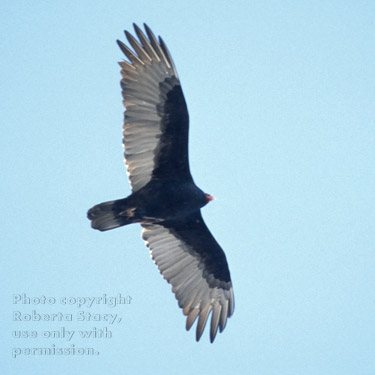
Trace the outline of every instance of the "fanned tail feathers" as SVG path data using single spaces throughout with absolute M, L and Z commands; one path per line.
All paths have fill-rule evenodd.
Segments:
M 137 221 L 134 217 L 134 211 L 126 207 L 125 199 L 118 200 L 106 202 L 96 205 L 89 210 L 87 214 L 88 219 L 90 219 L 92 228 L 97 229 L 101 231 L 105 231 L 123 226 L 129 224 L 133 223 Z

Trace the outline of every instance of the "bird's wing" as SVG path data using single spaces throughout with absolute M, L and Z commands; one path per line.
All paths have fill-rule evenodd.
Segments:
M 130 182 L 134 192 L 145 186 L 154 177 L 160 179 L 173 176 L 182 180 L 191 179 L 188 161 L 188 130 L 189 122 L 187 108 L 174 63 L 168 50 L 162 39 L 157 40 L 151 30 L 145 25 L 146 35 L 134 24 L 135 31 L 139 40 L 138 42 L 129 32 L 124 31 L 129 43 L 133 48 L 134 52 L 120 41 L 117 41 L 121 49 L 129 60 L 120 62 L 122 77 L 121 83 L 124 102 L 126 108 L 123 132 L 123 142 L 125 150 L 125 160 Z
M 214 341 L 218 328 L 222 331 L 225 327 L 227 319 L 233 314 L 234 306 L 234 298 L 228 265 L 223 251 L 210 232 L 204 222 L 200 210 L 186 219 L 157 225 L 153 224 L 142 224 L 143 228 L 142 236 L 150 250 L 153 259 L 165 279 L 172 285 L 172 289 L 185 316 L 187 316 L 186 329 L 189 330 L 198 316 L 199 316 L 196 332 L 196 339 L 199 340 L 203 332 L 208 316 L 212 310 L 210 334 L 210 341 Z

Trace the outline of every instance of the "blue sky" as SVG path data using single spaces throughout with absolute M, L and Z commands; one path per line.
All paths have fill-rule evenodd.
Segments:
M 375 370 L 375 263 L 374 246 L 375 136 L 374 77 L 375 4 L 370 1 L 207 1 L 199 3 L 168 1 L 58 1 L 2 1 L 0 5 L 0 85 L 1 154 L 3 179 L 1 186 L 2 234 L 1 238 L 2 330 L 1 351 L 4 374 L 112 374 L 127 373 L 156 374 L 227 373 L 272 374 L 373 374 Z M 190 113 L 190 162 L 195 181 L 205 191 L 218 198 L 203 209 L 204 219 L 228 256 L 236 300 L 235 313 L 212 346 L 206 331 L 199 344 L 184 330 L 185 320 L 167 283 L 161 277 L 140 237 L 141 228 L 135 225 L 103 233 L 91 229 L 85 213 L 94 204 L 128 195 L 130 191 L 122 158 L 121 131 L 123 114 L 117 62 L 123 57 L 115 42 L 134 23 L 146 23 L 166 41 L 177 67 Z M 118 325 L 87 322 L 13 322 L 13 311 L 29 314 L 33 310 L 42 313 L 76 313 L 81 310 L 99 314 L 118 313 L 123 319 Z M 12 338 L 12 331 L 87 330 L 93 327 L 112 329 L 112 339 L 82 339 Z M 12 356 L 12 348 L 52 346 L 94 346 L 101 354 L 96 356 Z M 83 309 L 60 304 L 58 298 L 114 296 L 119 293 L 133 297 L 130 304 L 113 308 L 103 305 Z M 30 297 L 51 296 L 57 299 L 56 305 L 14 305 L 12 296 L 24 293 Z

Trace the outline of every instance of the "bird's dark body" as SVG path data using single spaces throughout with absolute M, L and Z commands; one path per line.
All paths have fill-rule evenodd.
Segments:
M 177 184 L 175 179 L 166 179 L 164 180 L 156 179 L 151 181 L 144 187 L 126 198 L 103 203 L 95 206 L 88 211 L 88 217 L 92 222 L 92 227 L 102 231 L 116 227 L 138 222 L 139 223 L 158 224 L 183 218 L 197 211 L 208 203 L 205 193 L 195 185 L 193 181 L 179 182 Z M 107 215 L 102 215 L 105 211 Z
M 152 224 L 153 220 L 160 221 L 167 221 L 180 219 L 189 215 L 192 213 L 197 211 L 208 203 L 207 199 L 203 191 L 196 187 L 194 183 L 191 181 L 176 184 L 176 180 L 166 180 L 162 181 L 152 181 L 145 188 L 134 194 L 134 196 L 139 202 L 144 211 L 144 217 L 147 222 L 149 217 Z
M 188 111 L 175 66 L 168 50 L 162 39 L 157 40 L 151 30 L 145 25 L 147 36 L 134 24 L 139 42 L 130 33 L 124 32 L 134 51 L 130 50 L 126 45 L 118 41 L 119 46 L 129 60 L 120 63 L 122 76 L 121 86 L 124 103 L 126 108 L 123 131 L 123 142 L 125 149 L 125 157 L 132 193 L 127 198 L 101 203 L 91 208 L 87 213 L 93 228 L 104 231 L 134 223 L 140 223 L 143 228 L 142 236 L 150 250 L 153 259 L 163 276 L 171 285 L 180 306 L 187 317 L 186 328 L 190 329 L 197 317 L 198 319 L 196 335 L 197 342 L 202 334 L 209 315 L 211 314 L 210 341 L 214 341 L 218 329 L 222 331 L 234 310 L 234 299 L 230 274 L 225 254 L 210 232 L 203 220 L 200 209 L 214 198 L 196 186 L 190 172 L 188 156 L 188 142 L 189 120 Z

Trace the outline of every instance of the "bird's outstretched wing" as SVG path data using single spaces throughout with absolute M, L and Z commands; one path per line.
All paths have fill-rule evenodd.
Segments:
M 221 332 L 225 327 L 227 319 L 233 314 L 234 306 L 234 299 L 229 269 L 224 252 L 211 234 L 204 222 L 201 213 L 198 211 L 185 219 L 171 222 L 166 222 L 159 225 L 141 224 L 144 228 L 142 236 L 150 250 L 153 259 L 165 279 L 172 285 L 172 289 L 185 316 L 187 316 L 186 329 L 189 330 L 199 315 L 196 333 L 196 341 L 200 339 L 210 313 L 212 310 L 210 334 L 210 341 L 214 341 L 218 327 Z
M 188 130 L 189 122 L 187 108 L 178 77 L 172 58 L 165 44 L 161 38 L 157 39 L 149 28 L 144 24 L 147 36 L 134 24 L 135 31 L 139 42 L 128 32 L 124 32 L 134 52 L 120 41 L 117 41 L 121 49 L 129 60 L 120 62 L 122 77 L 121 83 L 124 101 L 126 109 L 123 131 L 123 142 L 125 149 L 125 157 L 129 178 L 133 191 L 137 191 L 144 186 L 153 178 L 161 179 L 173 176 L 181 180 L 191 180 L 191 176 L 188 162 Z

